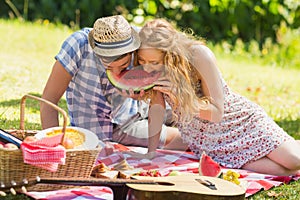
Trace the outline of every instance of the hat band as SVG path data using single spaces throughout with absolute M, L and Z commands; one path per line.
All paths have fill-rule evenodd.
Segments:
M 132 43 L 133 40 L 132 35 L 131 37 L 125 40 L 117 42 L 113 42 L 109 43 L 98 42 L 94 40 L 94 42 L 95 46 L 96 46 L 103 49 L 111 49 L 120 48 L 126 46 L 127 46 L 131 43 Z

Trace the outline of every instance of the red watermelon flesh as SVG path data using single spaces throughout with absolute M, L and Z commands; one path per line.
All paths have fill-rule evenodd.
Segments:
M 122 90 L 126 90 L 133 89 L 133 91 L 137 92 L 141 90 L 146 90 L 150 89 L 154 86 L 153 82 L 157 80 L 160 76 L 161 72 L 157 71 L 147 72 L 141 69 L 129 69 L 131 70 L 126 70 L 122 71 L 119 75 L 117 75 L 111 72 L 111 70 L 107 70 L 107 75 L 109 80 L 113 86 L 117 88 Z
M 199 175 L 206 176 L 215 177 L 219 177 L 221 174 L 221 169 L 220 165 L 216 162 L 209 156 L 204 152 L 203 152 L 199 161 Z

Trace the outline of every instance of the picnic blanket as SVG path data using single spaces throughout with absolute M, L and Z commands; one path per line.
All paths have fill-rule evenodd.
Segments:
M 148 170 L 155 169 L 160 171 L 162 175 L 166 174 L 174 170 L 184 172 L 198 173 L 199 160 L 192 152 L 188 152 L 169 150 L 157 150 L 157 155 L 154 159 L 150 160 L 146 159 L 136 159 L 125 152 L 128 151 L 133 151 L 141 153 L 146 153 L 148 148 L 136 147 L 132 147 L 121 145 L 122 144 L 111 143 L 111 146 L 109 146 L 102 151 L 97 161 L 98 162 L 104 162 L 107 166 L 112 167 L 121 160 L 125 158 L 129 165 L 133 166 L 135 168 L 133 170 L 129 170 L 128 173 L 137 172 L 144 170 Z M 293 180 L 299 180 L 300 176 L 277 176 L 265 174 L 256 173 L 251 171 L 239 169 L 229 169 L 223 168 L 222 171 L 225 172 L 228 170 L 234 170 L 240 174 L 240 179 L 248 182 L 247 186 L 246 193 L 245 197 L 248 197 L 262 190 L 268 190 L 274 187 L 278 186 L 282 184 L 286 184 Z
M 65 189 L 53 191 L 37 192 L 27 192 L 26 194 L 31 197 L 35 199 L 48 200 L 83 200 L 87 199 L 92 200 L 113 200 L 113 191 L 109 187 L 101 186 L 88 186 L 90 187 L 86 187 L 82 188 L 83 187 L 77 188 Z
M 125 146 L 120 144 L 114 143 L 110 143 L 101 151 L 97 160 L 95 164 L 101 163 L 101 162 L 105 164 L 109 167 L 113 168 L 116 164 L 125 159 L 129 165 L 134 168 L 124 172 L 130 174 L 139 172 L 145 170 L 158 170 L 162 176 L 163 176 L 174 170 L 182 172 L 198 173 L 199 160 L 192 152 L 188 152 L 169 150 L 157 150 L 157 155 L 153 160 L 145 159 L 137 159 L 126 153 L 126 151 L 132 151 L 136 152 L 143 153 L 147 152 L 147 148 L 139 147 Z M 222 168 L 223 173 L 229 170 L 233 170 L 239 173 L 240 177 L 239 179 L 247 182 L 245 198 L 251 196 L 262 190 L 268 190 L 272 188 L 291 181 L 300 179 L 300 176 L 277 176 L 265 174 L 261 174 L 253 172 L 247 170 L 237 169 L 230 169 Z M 29 192 L 28 194 L 29 196 L 34 193 Z M 43 195 L 44 199 L 52 199 L 50 198 L 46 198 Z

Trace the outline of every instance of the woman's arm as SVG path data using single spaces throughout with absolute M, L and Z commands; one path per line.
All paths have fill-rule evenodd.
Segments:
M 147 154 L 143 154 L 130 151 L 126 152 L 127 153 L 134 157 L 141 159 L 150 159 L 154 158 L 156 154 L 156 150 L 159 145 L 160 137 L 161 133 L 162 125 L 164 121 L 165 111 L 165 102 L 162 93 L 157 91 L 154 91 L 155 94 L 152 96 L 148 113 L 148 152 Z
M 200 118 L 208 120 L 213 122 L 217 122 L 221 121 L 224 113 L 224 97 L 223 88 L 219 71 L 217 65 L 216 59 L 212 51 L 207 47 L 203 45 L 197 45 L 192 48 L 193 56 L 190 62 L 196 69 L 199 72 L 201 80 L 202 88 L 204 96 L 209 97 L 211 101 L 210 102 L 208 109 L 200 109 Z
M 164 98 L 162 93 L 157 91 L 154 91 L 154 93 L 151 99 L 148 116 L 148 153 L 153 152 L 155 152 L 159 144 L 161 131 L 163 123 L 164 123 L 165 109 L 165 103 Z
M 70 74 L 66 71 L 59 61 L 56 61 L 54 65 L 43 92 L 42 97 L 42 98 L 47 100 L 57 105 L 60 99 L 66 90 L 67 87 L 72 78 Z M 58 116 L 58 111 L 54 109 L 50 106 L 46 104 L 42 103 L 41 102 L 41 108 L 40 110 L 41 114 L 41 118 L 42 128 L 45 129 L 50 127 L 54 127 L 59 125 Z

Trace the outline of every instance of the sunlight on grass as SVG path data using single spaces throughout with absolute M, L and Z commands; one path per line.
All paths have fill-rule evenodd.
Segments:
M 57 27 L 51 24 L 45 25 L 41 25 L 36 23 L 13 21 L 8 21 L 0 19 L 0 36 L 3 42 L 0 51 L 0 75 L 0 88 L 1 94 L 0 99 L 1 103 L 0 108 L 0 118 L 2 123 L 5 122 L 5 128 L 18 128 L 20 115 L 19 107 L 19 101 L 24 94 L 29 93 L 34 93 L 41 94 L 52 67 L 55 60 L 54 57 L 58 52 L 63 41 L 72 32 L 69 28 L 61 26 L 62 27 Z M 38 112 L 34 113 L 28 112 L 28 116 L 24 117 L 30 122 L 37 123 L 28 127 L 39 127 L 35 124 L 40 124 L 39 114 Z
M 58 51 L 64 39 L 72 32 L 66 28 L 58 28 L 52 25 L 36 25 L 32 23 L 15 21 L 10 21 L 0 20 L 0 32 L 1 40 L 5 41 L 2 45 L 0 51 L 0 58 L 1 62 L 0 67 L 0 71 L 1 75 L 0 80 L 0 85 L 1 91 L 6 91 L 1 93 L 1 100 L 13 99 L 18 98 L 22 95 L 29 92 L 36 92 L 41 93 L 54 62 L 54 57 Z
M 220 62 L 220 67 L 225 79 L 232 89 L 241 94 L 249 98 L 264 107 L 265 109 L 274 119 L 287 118 L 295 120 L 300 118 L 300 90 L 297 88 L 300 83 L 300 71 L 293 69 L 285 69 L 266 66 L 262 66 L 249 62 L 235 61 L 226 59 L 222 59 Z

